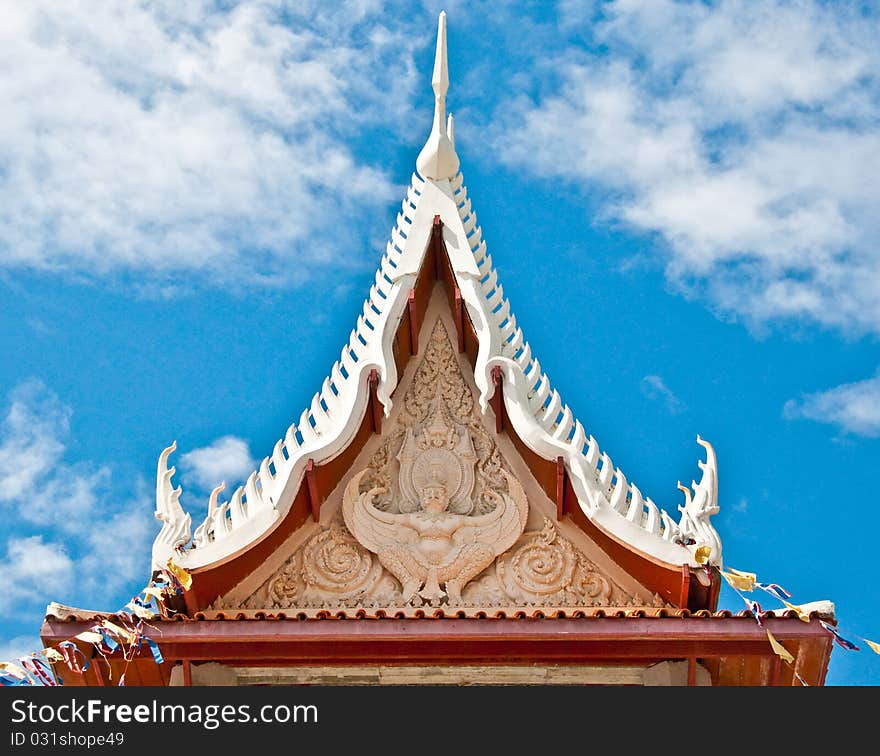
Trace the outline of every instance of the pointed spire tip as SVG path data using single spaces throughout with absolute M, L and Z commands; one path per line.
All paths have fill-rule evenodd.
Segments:
M 452 121 L 446 119 L 445 100 L 449 85 L 446 37 L 446 13 L 442 10 L 439 15 L 434 68 L 431 82 L 435 97 L 434 121 L 430 135 L 417 160 L 417 168 L 424 177 L 432 180 L 451 179 L 458 170 L 459 162 L 452 140 Z

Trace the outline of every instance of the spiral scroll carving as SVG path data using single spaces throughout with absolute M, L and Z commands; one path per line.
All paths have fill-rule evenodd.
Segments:
M 511 561 L 512 575 L 518 586 L 525 591 L 543 596 L 560 592 L 570 585 L 576 565 L 576 556 L 570 542 L 555 539 L 555 531 L 549 536 L 543 531 L 539 536 L 528 541 L 517 549 Z
M 569 541 L 559 536 L 552 521 L 545 518 L 543 529 L 537 533 L 526 534 L 509 552 L 496 561 L 496 575 L 500 586 L 511 599 L 528 603 L 589 604 L 609 603 L 612 595 L 612 585 Z
M 303 551 L 303 563 L 302 572 L 307 594 L 329 593 L 339 598 L 344 598 L 360 594 L 372 587 L 381 572 L 381 567 L 370 552 L 364 548 L 342 527 L 335 524 L 328 529 L 318 534 L 309 541 Z

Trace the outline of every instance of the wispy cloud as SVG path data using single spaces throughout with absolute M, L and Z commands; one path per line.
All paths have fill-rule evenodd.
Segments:
M 505 115 L 496 146 L 503 160 L 537 174 L 567 179 L 604 192 L 606 213 L 640 230 L 657 234 L 665 244 L 669 280 L 757 323 L 798 317 L 851 331 L 880 331 L 880 159 L 880 17 L 851 3 L 722 0 L 715 4 L 620 0 L 604 4 L 601 19 L 587 28 L 593 48 L 601 44 L 602 54 L 593 55 L 576 45 L 560 51 L 553 63 L 562 83 L 544 85 L 535 101 L 524 99 Z
M 9 660 L 14 660 L 24 656 L 28 656 L 33 652 L 39 650 L 42 646 L 36 632 L 30 635 L 23 635 L 14 637 L 4 642 L 0 642 L 0 660 L 4 661 Z
M 183 474 L 193 479 L 203 491 L 210 490 L 223 481 L 230 485 L 244 480 L 256 468 L 256 461 L 252 458 L 247 442 L 234 436 L 228 435 L 217 439 L 207 446 L 195 449 L 180 456 Z
M 381 124 L 401 128 L 410 122 L 408 104 L 414 82 L 413 35 L 402 32 L 405 15 L 383 12 L 381 3 L 359 2 L 344 5 L 247 0 L 235 3 L 122 3 L 99 0 L 66 2 L 0 0 L 0 99 L 7 104 L 0 139 L 0 264 L 97 276 L 133 269 L 159 282 L 182 270 L 196 273 L 199 280 L 275 284 L 304 276 L 309 266 L 328 261 L 338 249 L 352 250 L 357 218 L 386 206 L 395 192 L 377 154 L 361 160 L 346 142 L 353 133 Z M 334 221 L 342 211 L 350 220 L 344 225 Z
M 37 626 L 42 608 L 51 600 L 74 604 L 96 602 L 102 609 L 110 596 L 148 576 L 150 534 L 156 530 L 150 496 L 143 480 L 121 488 L 113 486 L 110 465 L 69 461 L 68 445 L 72 410 L 40 381 L 30 380 L 11 390 L 0 429 L 0 512 L 6 519 L 5 541 L 0 546 L 0 607 L 4 620 Z
M 880 372 L 875 377 L 857 382 L 845 384 L 823 391 L 806 395 L 799 399 L 786 402 L 783 409 L 784 416 L 790 419 L 803 418 L 836 425 L 845 432 L 861 436 L 872 437 L 880 437 Z
M 46 594 L 61 593 L 69 590 L 72 580 L 73 562 L 63 546 L 58 543 L 45 543 L 42 536 L 19 537 L 7 540 L 5 556 L 0 561 L 0 612 L 7 616 L 15 613 L 19 605 L 42 601 L 47 604 Z
M 640 388 L 643 394 L 650 399 L 662 401 L 670 413 L 676 414 L 684 409 L 684 404 L 672 390 L 668 387 L 660 376 L 651 374 L 646 376 L 642 379 Z

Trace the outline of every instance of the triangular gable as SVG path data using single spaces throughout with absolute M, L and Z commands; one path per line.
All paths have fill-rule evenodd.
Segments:
M 330 610 L 368 608 L 406 616 L 424 607 L 464 610 L 465 614 L 500 609 L 509 612 L 525 607 L 559 608 L 661 606 L 665 603 L 629 576 L 569 521 L 556 522 L 556 505 L 548 499 L 507 436 L 495 434 L 494 417 L 481 414 L 469 361 L 455 348 L 455 327 L 440 285 L 435 289 L 418 338 L 425 347 L 403 374 L 392 416 L 383 424 L 382 432 L 366 443 L 347 474 L 323 504 L 319 523 L 307 526 L 234 589 L 214 603 L 211 609 L 283 612 L 308 616 Z M 473 522 L 486 519 L 510 490 L 507 475 L 525 492 L 527 513 L 521 529 L 508 537 L 512 543 L 496 555 L 480 546 L 484 558 L 468 561 L 466 549 L 449 543 L 448 553 L 437 558 L 440 594 L 427 592 L 429 558 L 435 556 L 405 542 L 412 529 L 402 524 L 379 548 L 346 523 L 344 498 L 356 475 L 362 497 L 372 489 L 382 491 L 370 500 L 387 520 L 402 520 L 425 532 L 437 522 L 420 516 L 417 488 L 430 482 L 432 474 L 449 486 L 450 503 L 444 526 L 463 530 Z M 406 581 L 415 576 L 420 593 L 403 595 Z M 459 594 L 446 590 L 458 578 L 465 577 Z M 425 440 L 432 433 L 442 435 L 433 445 Z
M 470 356 L 480 413 L 488 413 L 492 403 L 499 430 L 508 431 L 546 493 L 555 498 L 559 517 L 567 515 L 632 574 L 668 600 L 683 606 L 709 606 L 716 602 L 722 544 L 710 520 L 717 511 L 717 467 L 712 446 L 698 437 L 707 454 L 700 481 L 685 490 L 678 521 L 640 492 L 613 463 L 564 402 L 533 354 L 505 297 L 458 167 L 451 122 L 444 119 L 447 77 L 444 23 L 441 19 L 434 79 L 435 115 L 432 132 L 417 162 L 421 176 L 415 173 L 356 327 L 312 402 L 245 483 L 221 504 L 215 491 L 209 502 L 207 516 L 191 535 L 190 517 L 181 507 L 166 464 L 173 446 L 161 453 L 157 478 L 157 518 L 164 522 L 153 547 L 153 568 L 162 569 L 170 557 L 196 575 L 195 594 L 187 597 L 189 610 L 200 608 L 231 587 L 225 565 L 235 563 L 234 575 L 239 579 L 261 563 L 299 526 L 318 513 L 323 499 L 337 484 L 364 442 L 394 410 L 400 378 L 410 354 L 419 353 L 419 331 L 435 279 L 441 279 L 452 311 L 458 349 Z M 708 582 L 700 565 L 715 565 Z

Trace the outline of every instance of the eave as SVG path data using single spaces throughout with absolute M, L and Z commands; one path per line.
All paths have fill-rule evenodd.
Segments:
M 777 617 L 770 611 L 762 616 L 763 628 L 750 615 L 669 610 L 621 610 L 609 615 L 599 609 L 551 618 L 527 615 L 478 618 L 435 617 L 430 620 L 415 618 L 381 618 L 359 609 L 353 618 L 295 619 L 284 615 L 228 616 L 218 614 L 194 620 L 157 621 L 151 635 L 160 645 L 166 663 L 157 667 L 147 652 L 137 656 L 126 674 L 137 675 L 141 684 L 167 685 L 174 662 L 212 661 L 237 666 L 279 666 L 308 665 L 329 667 L 353 664 L 444 665 L 516 664 L 516 660 L 528 660 L 528 664 L 649 664 L 671 660 L 700 661 L 711 673 L 714 685 L 799 685 L 794 669 L 808 685 L 823 685 L 832 647 L 831 637 L 819 624 L 818 615 L 806 623 L 789 614 Z M 77 676 L 58 663 L 55 668 L 67 685 L 102 685 L 118 679 L 124 662 L 112 656 L 107 660 L 95 655 L 89 671 Z M 81 617 L 67 620 L 47 617 L 40 634 L 45 645 L 50 645 L 92 626 Z M 794 668 L 780 662 L 768 645 L 767 628 L 795 657 Z

